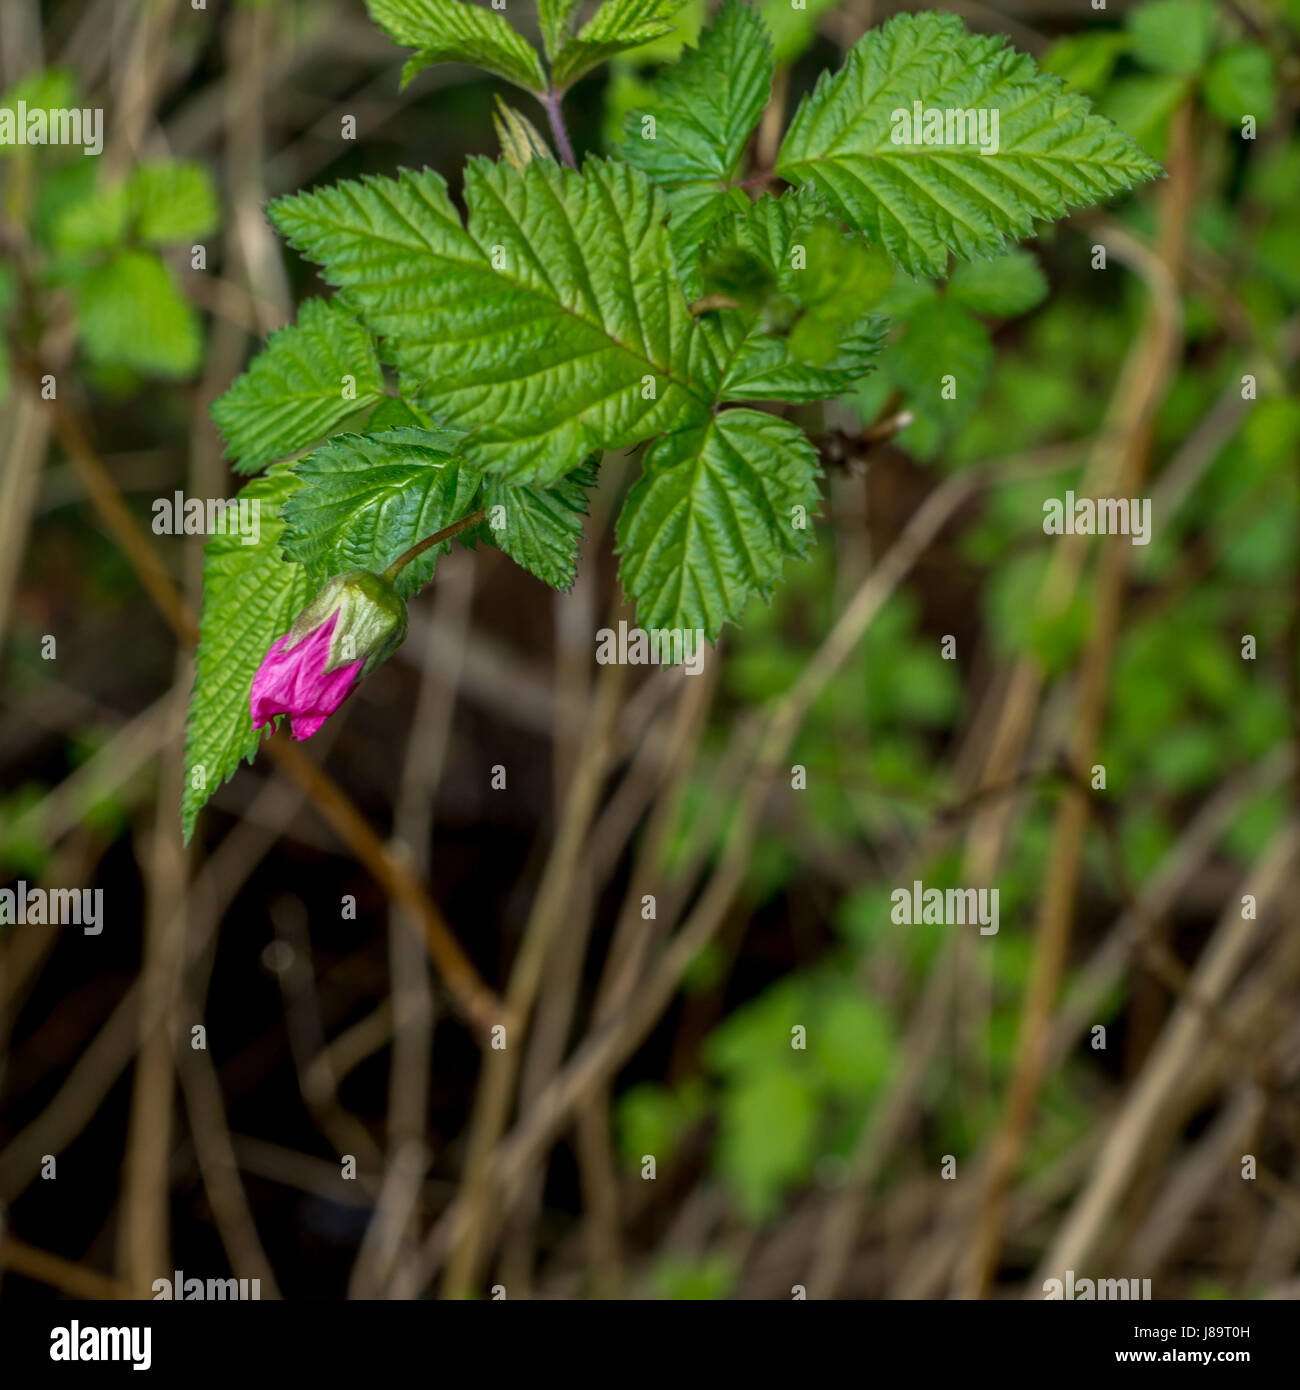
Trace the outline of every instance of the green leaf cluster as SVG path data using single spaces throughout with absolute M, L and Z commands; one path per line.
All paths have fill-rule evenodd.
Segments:
M 951 15 L 902 16 L 867 34 L 799 106 L 773 172 L 747 176 L 746 155 L 769 100 L 776 58 L 759 10 L 727 0 L 697 43 L 661 73 L 650 107 L 629 114 L 619 155 L 565 168 L 527 117 L 502 106 L 497 117 L 504 158 L 468 161 L 461 213 L 441 175 L 426 169 L 346 181 L 274 202 L 269 218 L 336 291 L 277 334 L 213 410 L 236 468 L 284 478 L 282 550 L 313 586 L 347 567 L 383 568 L 416 541 L 481 508 L 485 518 L 465 539 L 492 542 L 551 585 L 570 584 L 595 463 L 606 451 L 643 450 L 616 524 L 621 579 L 642 627 L 699 630 L 710 641 L 755 598 L 773 595 L 786 561 L 808 555 L 818 503 L 819 457 L 801 426 L 777 412 L 856 391 L 881 356 L 900 276 L 942 276 L 952 254 L 965 261 L 943 297 L 924 284 L 898 339 L 888 382 L 934 414 L 935 353 L 960 357 L 971 377 L 970 410 L 989 350 L 978 316 L 1013 316 L 1035 305 L 1046 287 L 1036 262 L 1006 246 L 1042 221 L 1111 196 L 1158 172 L 1152 160 L 1078 95 L 997 40 L 969 35 Z M 573 0 L 541 0 L 539 52 L 498 13 L 468 0 L 368 0 L 372 17 L 413 53 L 405 78 L 438 61 L 468 61 L 550 102 L 597 63 L 665 40 L 682 8 L 676 0 L 606 0 L 580 28 Z M 1002 120 L 999 151 L 892 143 L 891 114 L 912 100 L 997 108 Z M 230 621 L 238 589 L 214 587 L 204 600 L 203 639 Z M 428 579 L 438 556 L 430 552 L 402 578 L 412 594 Z M 775 50 L 786 58 L 798 43 L 783 33 Z M 278 631 L 245 635 L 264 650 Z M 200 685 L 195 711 L 213 696 Z

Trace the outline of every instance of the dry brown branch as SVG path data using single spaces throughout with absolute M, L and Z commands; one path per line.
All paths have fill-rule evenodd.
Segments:
M 1090 814 L 1089 796 L 1078 787 L 1069 787 L 1060 801 L 1040 906 L 1033 967 L 1024 997 L 1017 1055 L 1007 1088 L 1003 1118 L 991 1146 L 984 1196 L 960 1285 L 965 1296 L 985 1295 L 995 1275 L 1005 1219 L 1007 1194 L 1019 1163 L 1046 1064 L 1048 1032 L 1071 935 L 1084 837 Z M 1123 383 L 1126 440 L 1116 464 L 1113 486 L 1115 496 L 1138 496 L 1149 456 L 1151 422 L 1175 367 L 1181 339 L 1181 309 L 1178 286 L 1194 192 L 1190 106 L 1184 105 L 1175 118 L 1169 161 L 1171 173 L 1162 204 L 1161 248 L 1149 280 L 1151 297 L 1130 371 Z M 1079 777 L 1092 765 L 1103 725 L 1111 662 L 1118 636 L 1130 549 L 1114 543 L 1101 551 L 1093 628 L 1083 657 L 1068 762 Z

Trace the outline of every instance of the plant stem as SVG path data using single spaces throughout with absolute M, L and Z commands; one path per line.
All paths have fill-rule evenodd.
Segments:
M 389 584 L 393 583 L 403 568 L 433 546 L 451 539 L 462 532 L 476 525 L 486 517 L 487 508 L 479 508 L 457 522 L 416 543 L 396 559 L 383 573 L 381 577 Z
M 560 154 L 561 162 L 570 168 L 576 169 L 576 162 L 562 112 L 560 93 L 554 90 L 550 90 L 538 96 L 546 112 L 551 130 Z

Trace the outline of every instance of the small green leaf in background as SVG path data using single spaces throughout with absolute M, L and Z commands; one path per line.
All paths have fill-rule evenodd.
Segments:
M 632 1087 L 618 1098 L 615 1115 L 619 1154 L 623 1164 L 630 1170 L 639 1170 L 644 1156 L 654 1156 L 660 1169 L 669 1163 L 689 1129 L 704 1116 L 706 1105 L 703 1081 L 695 1077 L 674 1089 L 651 1081 Z
M 1253 116 L 1260 129 L 1270 124 L 1276 114 L 1278 91 L 1273 62 L 1267 50 L 1255 44 L 1243 43 L 1227 48 L 1215 57 L 1205 75 L 1204 94 L 1209 109 L 1227 125 L 1239 131 L 1243 116 Z
M 1035 257 L 1025 250 L 1018 248 L 1004 256 L 989 260 L 963 263 L 954 270 L 949 282 L 949 297 L 973 312 L 1003 318 L 1013 317 L 1027 312 L 1045 299 L 1048 292 L 1048 282 Z
M 746 1215 L 757 1222 L 767 1220 L 778 1212 L 786 1188 L 808 1178 L 817 1155 L 818 1107 L 809 1081 L 796 1074 L 791 1063 L 754 1071 L 734 1079 L 723 1094 L 715 1158 L 720 1170 L 734 1191 Z
M 808 1032 L 809 1051 L 822 1071 L 828 1089 L 833 1095 L 862 1100 L 873 1099 L 897 1064 L 897 1050 L 892 1026 L 887 1014 L 879 1005 L 855 987 L 849 976 L 837 980 L 827 996 L 821 1000 Z
M 0 95 L 0 108 L 16 113 L 20 102 L 24 103 L 28 111 L 34 110 L 69 109 L 78 106 L 78 89 L 74 73 L 64 68 L 49 68 L 32 74 L 20 80 Z M 63 147 L 21 145 L 7 142 L 0 144 L 0 159 L 23 156 L 38 151 L 58 150 Z M 84 160 L 81 148 L 73 151 Z
M 934 299 L 920 305 L 911 316 L 901 338 L 882 360 L 882 370 L 907 396 L 907 403 L 919 419 L 946 433 L 951 431 L 974 411 L 986 386 L 994 353 L 986 329 L 955 300 Z M 944 377 L 953 377 L 954 398 L 945 398 Z
M 1131 39 L 1127 32 L 1112 30 L 1101 30 L 1096 32 L 1065 37 L 1052 44 L 1043 61 L 1043 70 L 1062 78 L 1068 87 L 1091 96 L 1096 96 L 1104 89 L 1119 59 L 1130 47 Z
M 80 337 L 91 360 L 102 367 L 124 367 L 149 375 L 173 378 L 189 377 L 198 369 L 202 356 L 202 338 L 196 313 L 175 286 L 167 268 L 157 256 L 143 251 L 125 250 L 101 266 L 86 271 L 77 285 Z
M 1048 558 L 1040 551 L 1016 557 L 992 573 L 984 595 L 986 621 L 998 647 L 1006 653 L 1034 655 L 1049 674 L 1065 670 L 1081 649 L 1090 625 L 1090 609 L 1086 595 L 1076 594 L 1063 612 L 1047 616 L 1039 611 L 1037 603 Z
M 427 67 L 446 62 L 472 63 L 534 93 L 545 91 L 547 84 L 537 52 L 501 14 L 469 0 L 365 0 L 373 20 L 400 45 L 419 50 L 404 66 L 401 80 L 404 87 Z
M 75 255 L 118 248 L 126 239 L 131 215 L 130 200 L 126 185 L 119 183 L 103 187 L 88 178 L 84 197 L 71 196 L 64 202 L 57 204 L 49 228 L 49 241 L 55 250 Z
M 1178 75 L 1156 74 L 1136 74 L 1118 79 L 1106 91 L 1100 103 L 1100 110 L 1154 157 L 1162 157 L 1167 147 L 1170 117 L 1190 91 L 1189 79 Z
M 771 34 L 775 61 L 782 65 L 790 64 L 810 48 L 815 38 L 820 19 L 839 4 L 841 0 L 806 0 L 798 7 L 790 0 L 762 0 L 760 11 L 763 20 Z
M 733 1260 L 724 1254 L 706 1256 L 695 1260 L 678 1255 L 668 1254 L 660 1258 L 654 1267 L 653 1282 L 659 1297 L 672 1300 L 695 1301 L 710 1301 L 726 1299 L 736 1283 L 737 1271 Z
M 385 387 L 371 337 L 344 310 L 318 298 L 302 304 L 297 324 L 275 331 L 253 363 L 212 406 L 212 416 L 223 436 L 237 472 L 253 472 L 318 440 L 350 415 L 380 401 Z
M 1190 76 L 1202 70 L 1210 52 L 1218 9 L 1212 0 L 1149 0 L 1129 12 L 1126 22 L 1131 39 L 1133 56 L 1150 70 Z
M 217 195 L 210 176 L 203 166 L 192 161 L 151 161 L 138 166 L 128 179 L 126 189 L 136 233 L 145 242 L 159 246 L 205 236 L 217 226 L 219 214 Z

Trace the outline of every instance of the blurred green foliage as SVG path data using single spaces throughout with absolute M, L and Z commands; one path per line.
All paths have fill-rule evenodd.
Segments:
M 1185 495 L 1154 515 L 1154 542 L 1133 552 L 1134 588 L 1113 669 L 1101 761 L 1124 874 L 1141 883 L 1156 870 L 1190 812 L 1232 773 L 1253 766 L 1292 732 L 1296 652 L 1288 647 L 1287 604 L 1269 600 L 1294 589 L 1300 523 L 1300 402 L 1287 390 L 1279 330 L 1300 308 L 1300 139 L 1279 125 L 1279 56 L 1209 0 L 1157 0 L 1052 46 L 1044 65 L 1093 99 L 1158 158 L 1166 152 L 1173 111 L 1191 99 L 1199 132 L 1193 263 L 1213 266 L 1216 284 L 1192 275 L 1184 299 L 1186 354 L 1158 416 L 1154 490 L 1216 399 L 1240 399 L 1243 374 L 1257 376 L 1257 393 Z M 898 277 L 884 302 L 895 347 L 849 401 L 862 425 L 905 408 L 915 419 L 893 442 L 919 467 L 948 470 L 1056 448 L 1060 464 L 987 490 L 956 541 L 982 637 L 992 656 L 1030 655 L 1049 676 L 1069 671 L 1089 633 L 1093 600 L 1086 582 L 1065 609 L 1044 620 L 1035 605 L 1054 542 L 1042 532 L 1043 502 L 1080 485 L 1089 442 L 1104 426 L 1105 404 L 1137 331 L 1145 291 L 1115 259 L 1095 270 L 1093 246 L 1104 239 L 1082 223 L 993 261 L 960 266 L 945 283 Z M 836 939 L 812 967 L 778 979 L 727 1014 L 704 1045 L 704 1075 L 673 1087 L 643 1084 L 625 1098 L 620 1118 L 638 1134 L 624 1161 L 652 1152 L 669 1161 L 688 1132 L 710 1135 L 714 1165 L 748 1219 L 771 1220 L 787 1196 L 852 1149 L 900 1062 L 900 1027 L 948 929 L 890 922 L 891 881 L 872 873 L 840 894 L 832 915 Z M 798 844 L 762 843 L 746 884 L 749 909 L 806 892 L 807 851 L 815 842 L 830 856 L 910 844 L 950 799 L 947 735 L 967 713 L 958 663 L 945 661 L 915 599 L 893 598 L 800 732 L 791 761 L 807 768 L 807 789 L 774 793 L 799 800 Z M 994 1014 L 971 1063 L 979 1084 L 964 1086 L 945 1062 L 928 1086 L 934 1127 L 925 1151 L 964 1156 L 984 1140 L 1011 1061 L 1031 953 L 1029 932 L 1048 860 L 1054 789 L 1044 785 L 1018 827 L 999 875 L 1001 930 L 974 952 L 988 979 Z M 838 610 L 835 548 L 824 544 L 767 606 L 755 602 L 729 643 L 725 687 L 739 708 L 771 700 L 789 689 Z M 1027 1170 L 1038 1173 L 1088 1132 L 1096 1076 L 1085 1046 L 1048 1084 Z M 706 841 L 718 854 L 734 814 L 703 769 L 690 790 L 664 869 L 669 875 Z M 1219 850 L 1246 867 L 1285 820 L 1287 796 L 1276 791 L 1249 798 L 1221 838 Z M 1118 908 L 1124 901 L 1102 828 L 1093 827 L 1087 846 L 1088 895 Z M 1109 214 L 1149 238 L 1158 190 Z M 927 887 L 956 884 L 961 863 L 945 850 L 917 869 Z M 1278 6 L 1292 31 L 1284 46 L 1294 61 L 1300 4 Z M 1125 989 L 1111 989 L 1098 1020 L 1113 1021 L 1125 1007 Z M 958 378 L 957 400 L 941 398 L 940 366 Z M 806 1051 L 790 1045 L 795 1024 L 807 1029 Z M 1242 659 L 1247 633 L 1259 654 Z

